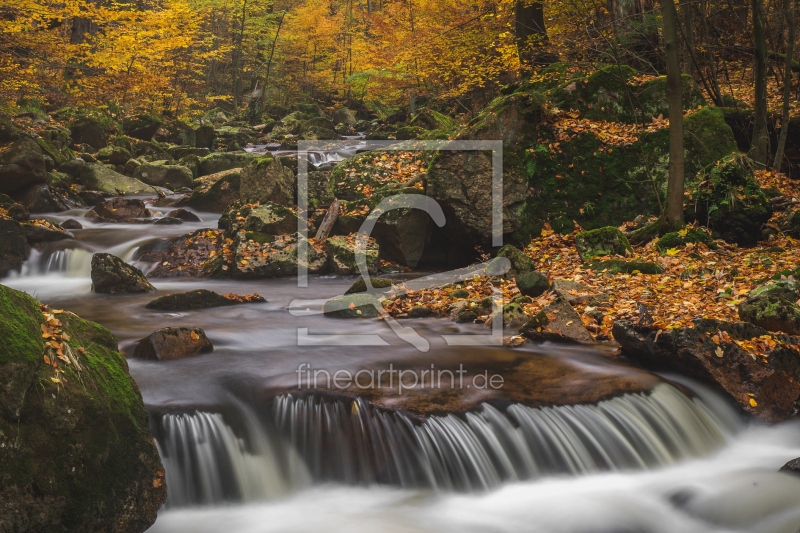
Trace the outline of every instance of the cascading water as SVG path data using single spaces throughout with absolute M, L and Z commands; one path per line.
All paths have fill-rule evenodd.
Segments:
M 370 409 L 360 400 L 347 405 L 340 401 L 328 402 L 312 396 L 297 398 L 287 394 L 275 400 L 276 423 L 304 459 L 314 479 L 358 483 L 384 483 L 463 490 L 492 488 L 504 481 L 526 479 L 555 474 L 581 474 L 596 471 L 660 467 L 687 458 L 703 456 L 721 447 L 733 429 L 726 424 L 727 417 L 710 409 L 700 399 L 690 399 L 670 384 L 660 384 L 649 393 L 629 394 L 590 405 L 532 408 L 521 405 L 511 405 L 505 414 L 485 403 L 480 411 L 467 413 L 463 419 L 454 415 L 430 417 L 420 424 L 402 413 L 387 413 Z

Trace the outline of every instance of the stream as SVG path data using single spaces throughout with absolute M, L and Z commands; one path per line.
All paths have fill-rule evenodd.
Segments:
M 326 318 L 319 312 L 325 299 L 343 294 L 355 279 L 332 276 L 311 277 L 309 287 L 298 287 L 294 278 L 252 281 L 177 279 L 151 279 L 158 292 L 110 296 L 91 292 L 90 265 L 92 253 L 112 252 L 147 272 L 153 265 L 134 260 L 136 250 L 145 243 L 215 226 L 219 215 L 196 212 L 202 221 L 180 225 L 100 224 L 84 219 L 85 209 L 47 215 L 50 220 L 79 219 L 85 228 L 73 231 L 76 240 L 51 243 L 32 254 L 20 273 L 13 273 L 1 283 L 30 294 L 54 308 L 63 308 L 108 327 L 118 336 L 121 351 L 129 357 L 137 340 L 166 325 L 202 327 L 214 346 L 213 354 L 159 363 L 128 358 L 131 373 L 141 390 L 166 472 L 169 499 L 150 532 L 428 532 L 439 531 L 583 533 L 735 532 L 796 533 L 800 527 L 800 477 L 776 473 L 786 461 L 800 456 L 800 426 L 795 422 L 771 426 L 741 416 L 718 394 L 675 376 L 644 393 L 631 393 L 594 404 L 537 408 L 511 403 L 504 412 L 488 403 L 466 414 L 444 414 L 420 420 L 403 413 L 371 409 L 367 402 L 297 391 L 299 364 L 305 363 L 316 369 L 356 371 L 421 360 L 438 365 L 468 359 L 477 352 L 487 359 L 509 349 L 497 347 L 448 346 L 441 335 L 485 334 L 484 326 L 456 324 L 447 319 L 416 319 L 412 326 L 432 344 L 425 355 L 394 335 L 387 324 L 378 320 L 338 320 Z M 146 309 L 145 304 L 160 295 L 203 288 L 222 293 L 261 294 L 268 302 L 186 312 L 163 313 Z M 607 348 L 527 344 L 517 350 L 535 361 L 563 360 L 577 367 L 602 366 Z M 338 335 L 379 335 L 383 343 L 362 342 Z M 338 160 L 338 156 L 312 159 L 316 163 Z M 425 273 L 394 275 L 409 280 Z

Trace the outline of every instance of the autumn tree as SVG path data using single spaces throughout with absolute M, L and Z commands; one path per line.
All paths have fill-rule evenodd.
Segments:
M 664 41 L 667 70 L 667 93 L 669 109 L 669 167 L 666 216 L 666 222 L 670 229 L 683 223 L 684 170 L 683 111 L 681 89 L 682 85 L 680 59 L 680 49 L 677 26 L 678 22 L 676 10 L 673 0 L 662 0 L 661 8 L 662 12 Z

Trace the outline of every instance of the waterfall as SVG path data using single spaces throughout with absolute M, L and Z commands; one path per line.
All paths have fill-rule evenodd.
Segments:
M 462 417 L 454 415 L 433 416 L 420 423 L 401 413 L 389 413 L 369 408 L 363 401 L 328 401 L 313 396 L 297 397 L 286 395 L 276 399 L 274 409 L 276 424 L 304 460 L 315 480 L 351 483 L 387 483 L 410 487 L 429 487 L 454 490 L 476 490 L 492 488 L 505 481 L 529 479 L 546 475 L 567 474 L 576 475 L 599 471 L 654 468 L 671 464 L 683 459 L 707 455 L 722 446 L 733 429 L 726 422 L 726 414 L 713 412 L 701 400 L 689 398 L 671 384 L 660 384 L 648 393 L 628 394 L 591 405 L 582 405 L 533 408 L 517 404 L 509 406 L 505 414 L 489 404 Z
M 332 482 L 356 485 L 384 484 L 404 487 L 462 491 L 490 489 L 506 482 L 556 475 L 576 475 L 613 470 L 649 469 L 674 464 L 680 460 L 707 455 L 721 447 L 736 428 L 731 426 L 721 405 L 710 408 L 699 398 L 690 398 L 670 384 L 660 384 L 650 392 L 624 395 L 594 404 L 533 408 L 514 403 L 503 412 L 488 404 L 464 415 L 431 416 L 423 421 L 400 412 L 389 412 L 370 407 L 362 400 L 327 399 L 312 395 L 283 395 L 274 399 L 271 420 L 259 420 L 251 410 L 240 405 L 244 418 L 239 437 L 220 413 L 198 412 L 162 415 L 156 439 L 166 471 L 169 506 L 275 499 L 312 482 Z
M 307 483 L 307 476 L 303 467 L 289 449 L 278 453 L 273 444 L 280 439 L 269 439 L 250 413 L 246 413 L 246 438 L 240 438 L 224 420 L 222 414 L 196 411 L 189 414 L 166 414 L 161 417 L 162 431 L 156 440 L 166 473 L 169 506 L 180 506 L 238 501 L 258 501 L 276 499 Z

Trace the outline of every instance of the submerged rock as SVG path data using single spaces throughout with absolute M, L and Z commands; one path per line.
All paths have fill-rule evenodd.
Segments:
M 544 341 L 574 343 L 592 343 L 597 342 L 584 325 L 581 318 L 566 299 L 559 297 L 548 305 L 521 328 L 520 334 L 534 341 Z
M 146 292 L 156 290 L 146 279 L 143 273 L 138 269 L 126 263 L 118 257 L 107 253 L 97 253 L 92 256 L 91 270 L 92 288 L 93 292 L 112 294 Z
M 213 347 L 202 329 L 198 328 L 176 327 L 168 327 L 156 331 L 147 337 L 140 340 L 134 350 L 133 357 L 149 360 L 156 360 L 161 361 L 195 356 L 213 351 Z
M 708 319 L 695 320 L 695 327 L 664 330 L 657 330 L 647 327 L 639 328 L 631 321 L 619 321 L 614 324 L 613 335 L 626 355 L 646 367 L 659 371 L 678 372 L 724 392 L 741 408 L 768 422 L 779 422 L 796 415 L 800 392 L 800 338 L 783 335 L 771 335 L 767 330 L 749 323 L 732 323 Z M 775 345 L 766 345 L 763 335 L 775 341 Z M 751 345 L 751 349 L 746 349 L 738 343 Z
M 390 289 L 394 285 L 399 283 L 391 280 L 378 278 L 368 278 L 373 288 L 370 292 L 383 292 Z M 366 282 L 366 281 L 362 278 L 351 285 L 351 287 L 344 294 L 353 294 L 357 293 L 368 292 Z
M 139 533 L 153 524 L 158 510 L 167 497 L 164 470 L 151 434 L 147 414 L 138 387 L 128 373 L 127 361 L 117 352 L 117 340 L 111 332 L 97 324 L 83 320 L 70 313 L 56 313 L 48 320 L 36 301 L 25 294 L 0 285 L 0 339 L 0 435 L 0 520 L 4 531 L 50 531 Z M 59 359 L 55 350 L 44 346 L 55 337 L 66 360 Z M 43 330 L 53 334 L 49 340 L 43 338 Z

